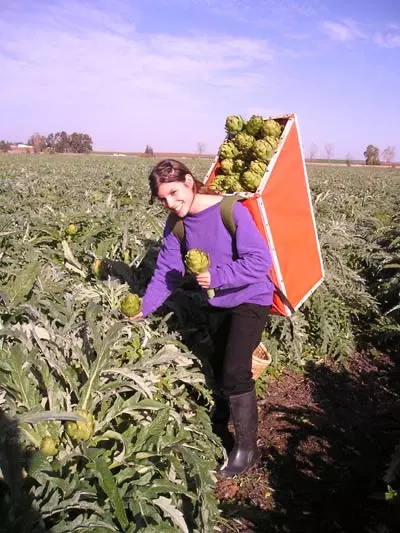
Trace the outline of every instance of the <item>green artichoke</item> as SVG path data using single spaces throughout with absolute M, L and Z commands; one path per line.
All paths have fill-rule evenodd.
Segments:
M 264 123 L 264 120 L 262 116 L 254 115 L 247 121 L 247 123 L 245 128 L 247 133 L 252 136 L 256 136 L 260 131 Z
M 213 182 L 209 185 L 209 189 L 219 193 L 223 191 L 223 185 L 225 176 L 223 174 L 219 174 L 214 178 Z
M 121 313 L 128 317 L 132 317 L 136 315 L 140 312 L 141 308 L 141 301 L 138 295 L 131 293 L 124 297 L 120 305 L 120 309 Z
M 266 136 L 264 140 L 269 143 L 274 150 L 277 146 L 279 142 L 279 139 L 275 137 L 271 136 Z
M 249 168 L 248 170 L 262 176 L 264 175 L 267 168 L 267 164 L 262 161 L 254 160 L 250 162 Z
M 72 223 L 71 224 L 70 223 L 66 229 L 66 234 L 70 236 L 76 235 L 78 232 L 78 226 Z
M 220 165 L 221 171 L 225 174 L 229 174 L 232 172 L 234 164 L 234 161 L 231 159 L 223 159 L 220 161 Z
M 237 154 L 238 156 L 238 151 L 235 145 L 232 141 L 224 141 L 221 146 L 220 149 L 219 153 L 220 157 L 221 160 L 226 159 L 233 159 Z
M 245 132 L 241 132 L 236 135 L 236 136 L 233 142 L 239 151 L 244 152 L 245 152 L 251 148 L 255 140 L 254 137 Z
M 241 177 L 241 183 L 245 190 L 251 192 L 255 192 L 260 184 L 260 183 L 262 179 L 262 175 L 256 173 L 249 170 L 245 171 Z
M 189 273 L 197 275 L 208 271 L 210 264 L 210 259 L 209 255 L 205 252 L 199 249 L 194 248 L 189 250 L 186 254 L 184 259 L 186 267 Z M 208 289 L 207 294 L 210 299 L 214 297 L 215 293 L 213 289 Z
M 255 141 L 252 147 L 252 152 L 255 158 L 256 159 L 264 162 L 268 162 L 271 160 L 274 150 L 274 149 L 268 141 L 261 139 Z
M 264 137 L 271 136 L 277 138 L 279 138 L 281 134 L 281 128 L 280 124 L 276 121 L 272 119 L 269 119 L 264 121 L 261 129 L 261 133 Z
M 66 433 L 73 439 L 79 441 L 86 441 L 90 440 L 93 434 L 94 430 L 94 419 L 92 414 L 85 410 L 78 409 L 77 414 L 84 418 L 86 422 L 80 421 L 68 421 L 66 424 Z
M 40 450 L 44 455 L 49 456 L 55 456 L 58 452 L 58 451 L 55 440 L 50 436 L 46 436 L 41 440 L 40 449 Z
M 237 115 L 231 115 L 233 116 L 228 116 L 226 119 L 225 126 L 225 130 L 229 136 L 234 136 L 243 129 L 244 125 L 244 121 L 242 117 Z
M 244 160 L 240 158 L 235 158 L 233 164 L 233 171 L 236 173 L 240 173 L 244 171 L 246 164 Z

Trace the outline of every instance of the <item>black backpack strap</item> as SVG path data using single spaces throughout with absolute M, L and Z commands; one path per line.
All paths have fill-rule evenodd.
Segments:
M 185 229 L 184 226 L 183 220 L 174 213 L 170 213 L 171 225 L 171 231 L 176 237 L 182 246 L 184 242 Z

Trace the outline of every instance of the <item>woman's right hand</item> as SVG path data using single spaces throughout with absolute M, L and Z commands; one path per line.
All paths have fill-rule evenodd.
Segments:
M 133 322 L 135 321 L 143 318 L 143 314 L 144 313 L 140 312 L 135 315 L 131 317 L 129 317 L 129 320 Z

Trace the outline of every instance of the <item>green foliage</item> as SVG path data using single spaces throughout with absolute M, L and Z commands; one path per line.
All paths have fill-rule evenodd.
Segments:
M 199 362 L 161 318 L 153 316 L 134 325 L 120 315 L 119 304 L 132 289 L 142 290 L 153 264 L 147 257 L 155 254 L 165 215 L 158 205 L 147 209 L 142 200 L 147 193 L 147 175 L 151 162 L 147 161 L 136 167 L 137 181 L 133 184 L 131 163 L 109 158 L 31 158 L 28 166 L 26 158 L 16 156 L 10 164 L 8 158 L 0 159 L 0 174 L 9 176 L 10 185 L 2 190 L 0 216 L 0 401 L 0 466 L 4 479 L 0 484 L 0 510 L 4 527 L 9 531 L 33 531 L 40 525 L 53 532 L 88 531 L 212 531 L 219 513 L 213 493 L 216 459 L 221 453 L 220 445 L 212 433 L 207 409 L 197 404 L 209 405 L 211 400 Z M 103 257 L 111 269 L 105 279 L 97 279 L 92 272 L 93 257 Z M 65 229 L 72 223 L 80 229 L 66 240 Z M 20 502 L 13 497 L 16 490 L 23 496 Z M 130 266 L 123 262 L 129 249 Z M 13 431 L 3 431 L 2 422 Z M 32 500 L 38 512 L 32 510 Z

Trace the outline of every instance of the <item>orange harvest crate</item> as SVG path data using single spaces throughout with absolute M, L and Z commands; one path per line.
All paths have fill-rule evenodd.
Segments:
M 245 193 L 246 199 L 242 202 L 250 211 L 259 230 L 268 243 L 272 255 L 273 263 L 270 275 L 274 282 L 286 296 L 296 311 L 324 280 L 324 271 L 304 158 L 296 114 L 291 114 L 279 117 L 271 117 L 284 127 L 278 145 L 259 186 L 255 193 Z M 289 316 L 293 313 L 275 293 L 273 307 L 273 313 Z M 217 155 L 205 178 L 205 185 L 210 185 L 218 173 L 219 163 Z

